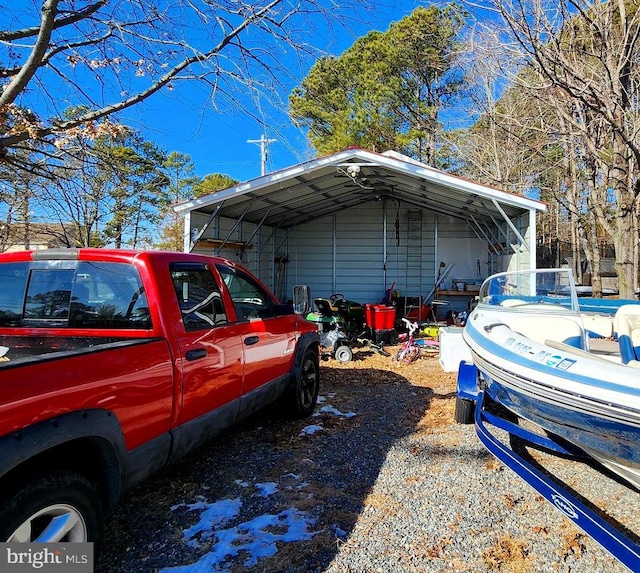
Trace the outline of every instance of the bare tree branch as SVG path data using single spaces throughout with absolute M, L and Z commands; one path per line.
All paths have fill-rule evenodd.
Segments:
M 54 25 L 57 6 L 60 0 L 46 0 L 42 9 L 42 19 L 36 43 L 29 59 L 12 81 L 5 87 L 0 94 L 0 108 L 12 103 L 29 82 L 39 67 L 48 47 Z
M 218 45 L 202 55 L 196 55 L 185 59 L 147 88 L 131 97 L 83 115 L 76 119 L 62 122 L 57 122 L 50 128 L 38 130 L 38 136 L 43 137 L 58 131 L 65 131 L 83 124 L 97 120 L 132 106 L 146 99 L 168 84 L 177 77 L 179 73 L 193 64 L 209 59 L 219 52 L 244 30 L 282 0 L 273 0 L 270 4 L 243 21 L 240 25 L 228 32 Z M 0 147 L 11 145 L 29 138 L 29 133 L 24 132 L 12 136 L 0 138 Z M 0 106 L 3 102 L 0 95 Z
M 106 4 L 107 0 L 100 0 L 94 4 L 88 6 L 73 13 L 69 16 L 57 19 L 53 25 L 53 29 L 55 29 L 78 22 L 90 16 Z M 0 42 L 11 42 L 19 39 L 23 39 L 39 35 L 41 27 L 32 27 L 24 29 L 11 31 L 0 31 Z
M 60 0 L 44 0 L 40 26 L 21 26 L 19 30 L 0 32 L 0 120 L 0 160 L 17 145 L 30 142 L 55 143 L 79 130 L 89 133 L 98 127 L 97 121 L 117 114 L 149 98 L 161 90 L 174 88 L 178 81 L 196 80 L 214 85 L 216 94 L 227 93 L 229 98 L 240 101 L 240 91 L 276 92 L 283 79 L 293 77 L 293 73 L 278 56 L 286 53 L 289 60 L 320 52 L 302 39 L 313 27 L 303 25 L 307 15 L 315 14 L 327 19 L 325 25 L 334 18 L 332 3 L 326 0 L 264 0 L 260 1 L 180 0 L 149 3 L 143 0 L 124 0 L 116 5 L 104 0 L 90 2 L 71 13 L 55 12 L 61 5 Z M 14 41 L 34 36 L 38 38 L 32 47 Z M 67 118 L 63 106 L 85 111 Z M 23 22 L 28 16 L 16 13 L 15 22 Z M 219 85 L 223 80 L 228 88 L 220 92 Z M 345 10 L 350 0 L 338 9 Z
M 638 166 L 640 162 L 640 119 L 637 108 L 640 92 L 640 78 L 637 63 L 640 58 L 640 11 L 627 9 L 631 4 L 621 0 L 487 0 L 490 9 L 500 16 L 506 28 L 503 46 L 520 65 L 518 72 L 507 78 L 513 89 L 543 102 L 557 113 L 557 123 L 570 127 L 574 140 L 555 132 L 565 144 L 564 149 L 575 156 L 571 160 L 583 170 L 582 188 L 587 195 L 583 204 L 576 204 L 576 216 L 584 214 L 586 223 L 585 241 L 591 242 L 593 261 L 598 261 L 598 232 L 606 233 L 616 252 L 616 266 L 621 296 L 633 299 L 633 291 L 638 282 L 635 240 L 638 235 L 638 212 L 640 191 Z

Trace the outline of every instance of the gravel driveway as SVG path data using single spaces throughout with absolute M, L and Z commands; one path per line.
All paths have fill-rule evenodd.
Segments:
M 482 448 L 472 427 L 454 424 L 455 375 L 443 373 L 435 357 L 423 358 L 411 366 L 361 350 L 350 363 L 340 364 L 332 360 L 322 363 L 322 402 L 313 418 L 301 421 L 284 420 L 274 409 L 266 410 L 127 494 L 107 523 L 107 533 L 97 573 L 226 571 L 293 572 L 517 572 L 617 573 L 627 570 Z M 637 493 L 583 464 L 535 453 L 536 458 L 555 474 L 629 527 L 640 531 Z

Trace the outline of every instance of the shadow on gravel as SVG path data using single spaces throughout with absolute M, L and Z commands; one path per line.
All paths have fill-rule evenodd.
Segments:
M 547 468 L 531 454 L 531 450 L 543 452 L 560 459 L 568 460 L 573 464 L 579 464 L 592 469 L 594 480 L 601 479 L 609 479 L 631 492 L 639 493 L 638 489 L 601 464 L 585 455 L 584 458 L 565 456 L 530 443 L 516 436 L 510 436 L 510 445 L 513 451 L 555 483 L 562 490 L 566 491 L 580 501 L 615 529 L 636 544 L 640 543 L 640 535 L 612 516 L 604 509 L 585 496 L 583 492 L 579 491 Z M 556 437 L 557 442 L 562 443 L 562 439 Z
M 267 409 L 214 439 L 211 443 L 162 473 L 146 481 L 124 497 L 106 523 L 106 534 L 96 569 L 97 573 L 121 573 L 154 572 L 160 569 L 194 564 L 203 556 L 221 547 L 211 530 L 187 543 L 183 531 L 200 521 L 200 513 L 185 507 L 198 501 L 241 500 L 241 509 L 231 525 L 235 526 L 265 514 L 274 515 L 293 508 L 309 516 L 308 529 L 315 534 L 305 541 L 278 542 L 276 554 L 248 565 L 249 552 L 240 549 L 237 556 L 224 562 L 224 570 L 273 572 L 322 571 L 333 559 L 341 542 L 349 536 L 363 508 L 389 450 L 395 441 L 413 432 L 429 406 L 434 392 L 429 388 L 413 386 L 402 376 L 385 370 L 322 368 L 321 402 L 311 418 L 295 421 L 283 419 L 275 408 Z M 222 571 L 209 566 L 205 571 Z

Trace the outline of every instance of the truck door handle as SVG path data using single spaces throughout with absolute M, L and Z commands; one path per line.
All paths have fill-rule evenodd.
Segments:
M 207 353 L 206 349 L 202 348 L 198 349 L 188 350 L 186 353 L 186 360 L 191 361 L 203 358 L 207 355 Z
M 249 336 L 243 340 L 246 345 L 251 345 L 255 344 L 259 341 L 259 337 L 257 336 Z

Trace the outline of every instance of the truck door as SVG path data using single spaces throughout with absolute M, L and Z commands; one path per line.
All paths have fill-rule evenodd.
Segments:
M 182 403 L 176 423 L 181 424 L 202 416 L 216 418 L 215 409 L 227 405 L 224 409 L 219 411 L 220 427 L 228 424 L 228 416 L 234 417 L 238 398 L 242 389 L 243 369 L 242 325 L 230 323 L 216 281 L 208 264 L 196 262 L 177 262 L 170 265 L 170 272 L 175 292 L 168 295 L 177 298 L 181 314 L 181 324 L 174 325 L 174 331 L 179 348 L 182 370 Z M 212 418 L 207 424 L 219 425 Z
M 297 341 L 294 313 L 283 312 L 284 305 L 277 305 L 272 296 L 264 286 L 248 274 L 237 268 L 217 263 L 216 267 L 220 273 L 232 299 L 237 319 L 243 330 L 243 345 L 245 364 L 242 394 L 247 393 L 269 382 L 282 381 L 289 375 Z

